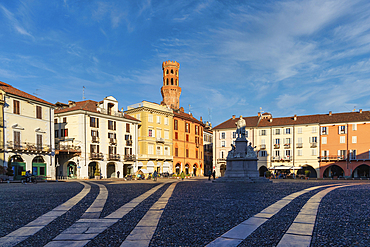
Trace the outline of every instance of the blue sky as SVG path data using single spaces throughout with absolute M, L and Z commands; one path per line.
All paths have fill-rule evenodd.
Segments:
M 370 2 L 366 0 L 333 0 L 277 1 L 261 0 L 239 1 L 234 0 L 184 1 L 143 1 L 45 0 L 13 1 L 0 0 L 0 80 L 53 103 L 82 100 L 82 89 L 85 85 L 85 98 L 99 101 L 110 94 L 120 102 L 120 108 L 145 100 L 160 103 L 162 99 L 160 91 L 162 84 L 162 61 L 172 60 L 180 62 L 180 85 L 182 89 L 180 104 L 188 112 L 190 103 L 193 115 L 204 120 L 211 120 L 214 126 L 230 118 L 233 114 L 247 116 L 256 115 L 260 108 L 276 117 L 333 112 L 344 112 L 356 109 L 370 110 Z

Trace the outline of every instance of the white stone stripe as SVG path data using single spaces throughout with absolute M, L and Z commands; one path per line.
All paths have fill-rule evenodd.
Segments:
M 102 219 L 89 219 L 91 218 L 80 219 L 70 227 L 64 231 L 55 238 L 45 246 L 49 247 L 60 246 L 70 246 L 81 247 L 85 245 L 99 234 L 115 223 L 121 218 L 128 213 L 143 201 L 163 186 L 164 186 L 164 183 L 153 188 L 139 196 L 135 198 L 121 207 L 111 214 Z
M 23 241 L 36 233 L 58 217 L 64 214 L 74 206 L 90 192 L 91 186 L 88 184 L 81 182 L 79 182 L 85 186 L 82 191 L 64 203 L 58 206 L 52 210 L 45 214 L 39 217 L 33 221 L 1 238 L 0 239 L 0 246 L 4 247 L 7 246 L 14 246 L 19 243 Z
M 326 185 L 311 187 L 291 194 L 285 197 L 273 204 L 263 210 L 259 213 L 255 215 L 243 222 L 233 228 L 207 245 L 205 246 L 225 246 L 229 247 L 238 245 L 246 238 L 252 233 L 260 226 L 277 213 L 285 206 L 291 202 L 294 199 L 301 195 L 313 190 L 321 188 L 330 186 L 334 186 L 336 184 L 329 184 L 331 185 Z
M 333 190 L 344 187 L 353 185 L 342 185 L 340 186 L 332 187 L 319 192 L 316 195 L 312 196 L 302 208 L 292 224 L 282 238 L 277 246 L 281 247 L 290 246 L 295 246 L 299 247 L 304 246 L 310 246 L 311 241 L 317 213 L 319 205 L 323 197 L 327 194 Z
M 108 194 L 107 188 L 104 185 L 95 183 L 92 182 L 92 184 L 99 186 L 100 191 L 97 197 L 94 201 L 93 203 L 86 211 L 82 216 L 81 218 L 86 219 L 97 219 L 99 218 L 102 211 L 107 200 Z
M 177 183 L 172 183 L 169 187 L 161 197 L 148 211 L 136 226 L 130 234 L 123 242 L 120 247 L 137 246 L 135 247 L 142 246 L 148 246 L 157 227 L 160 218 L 168 202 L 170 197 L 171 197 Z

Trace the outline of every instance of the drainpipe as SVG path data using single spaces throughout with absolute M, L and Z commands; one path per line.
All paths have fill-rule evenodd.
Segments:
M 51 112 L 51 106 L 49 109 L 49 135 L 50 147 L 51 151 L 49 155 L 50 155 L 50 166 L 52 166 L 52 155 L 53 151 L 52 140 L 52 132 L 51 125 L 52 121 L 51 117 L 52 119 Z M 54 171 L 56 175 L 56 173 L 56 168 L 54 165 Z M 57 178 L 55 175 L 56 180 Z
M 346 162 L 346 168 L 348 172 L 349 166 L 349 161 L 350 163 L 349 158 L 349 138 L 348 131 L 349 133 L 348 124 L 347 122 L 346 129 L 347 142 L 347 146 L 346 150 L 347 148 L 346 155 L 347 156 L 346 159 L 347 157 Z M 350 175 L 352 175 L 351 173 Z
M 86 144 L 87 146 L 86 130 L 86 110 L 84 113 L 84 137 L 85 141 L 84 139 L 85 145 L 84 144 L 85 148 L 85 155 L 84 153 L 85 159 L 85 167 L 86 165 L 87 159 L 86 155 L 87 157 L 87 152 L 86 154 L 87 149 Z M 80 175 L 81 177 L 81 174 Z
M 293 139 L 292 137 L 293 141 L 293 167 L 295 167 L 295 125 L 293 125 L 293 130 L 292 128 L 293 134 Z

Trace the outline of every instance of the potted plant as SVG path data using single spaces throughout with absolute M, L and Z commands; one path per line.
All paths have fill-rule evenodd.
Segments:
M 270 172 L 272 171 L 266 171 L 265 174 L 266 178 L 270 178 L 272 173 Z
M 308 180 L 311 172 L 308 170 L 305 170 L 305 175 Z
M 95 178 L 96 179 L 100 179 L 101 177 L 100 170 L 98 166 L 97 166 L 94 174 Z

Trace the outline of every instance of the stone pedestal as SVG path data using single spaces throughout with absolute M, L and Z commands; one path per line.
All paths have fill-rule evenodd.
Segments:
M 248 142 L 245 137 L 241 137 L 236 139 L 235 144 L 232 149 L 228 154 L 226 161 L 226 171 L 224 176 L 219 178 L 212 182 L 236 182 L 259 183 L 265 183 L 272 182 L 267 179 L 263 177 L 259 177 L 259 173 L 257 167 L 257 157 L 256 153 L 250 145 L 248 147 Z

